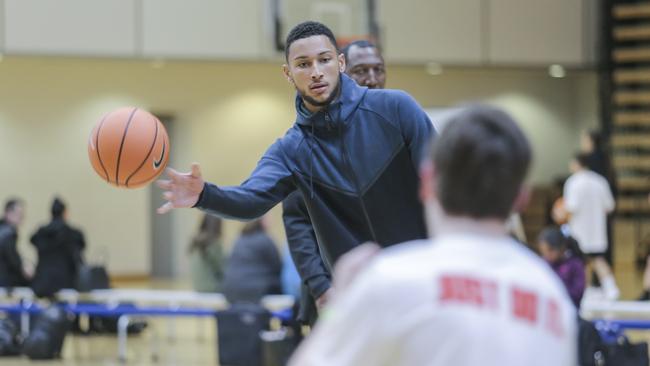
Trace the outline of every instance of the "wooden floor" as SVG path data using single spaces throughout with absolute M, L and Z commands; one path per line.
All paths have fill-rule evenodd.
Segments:
M 174 320 L 172 324 L 166 319 L 150 319 L 148 329 L 138 336 L 130 336 L 128 340 L 128 360 L 126 364 L 133 365 L 217 365 L 215 326 L 215 321 L 207 319 L 187 319 L 183 318 Z M 115 336 L 100 335 L 86 336 L 68 335 L 64 345 L 62 358 L 54 361 L 40 362 L 31 361 L 25 357 L 0 358 L 0 365 L 47 365 L 52 366 L 67 365 L 74 366 L 79 365 L 98 366 L 121 365 L 117 357 L 117 341 Z M 174 337 L 169 336 L 174 333 Z
M 637 243 L 643 238 L 650 235 L 650 222 L 633 220 L 619 219 L 615 221 L 614 229 L 615 241 L 615 250 L 614 254 L 615 262 L 615 275 L 616 281 L 621 291 L 621 300 L 633 300 L 637 298 L 642 290 L 642 273 L 636 269 L 635 263 Z

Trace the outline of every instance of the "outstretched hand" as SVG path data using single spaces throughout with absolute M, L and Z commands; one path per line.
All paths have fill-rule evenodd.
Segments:
M 167 202 L 156 211 L 160 214 L 164 214 L 175 208 L 185 208 L 192 207 L 197 203 L 205 183 L 201 175 L 199 163 L 193 163 L 191 166 L 191 173 L 180 173 L 171 168 L 165 169 L 170 180 L 161 180 L 157 181 L 157 185 L 164 190 L 163 197 Z

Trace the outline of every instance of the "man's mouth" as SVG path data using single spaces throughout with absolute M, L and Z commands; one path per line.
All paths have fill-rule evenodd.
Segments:
M 314 93 L 317 94 L 321 94 L 327 90 L 328 84 L 326 83 L 315 83 L 310 86 L 310 90 Z

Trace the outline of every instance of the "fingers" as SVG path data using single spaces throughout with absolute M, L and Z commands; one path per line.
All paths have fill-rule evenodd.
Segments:
M 163 205 L 157 209 L 157 213 L 160 214 L 164 214 L 170 211 L 174 208 L 172 203 L 168 201 Z
M 173 193 L 169 191 L 167 191 L 163 193 L 163 198 L 168 201 L 173 201 Z
M 171 190 L 172 186 L 172 182 L 169 180 L 158 180 L 157 182 L 156 180 L 156 185 L 160 188 L 164 190 Z
M 197 178 L 201 178 L 200 164 L 196 163 L 197 162 L 191 164 L 191 173 L 192 177 Z
M 165 173 L 166 171 L 167 176 L 173 181 L 177 181 L 182 175 L 182 174 L 175 170 L 171 168 L 166 168 Z

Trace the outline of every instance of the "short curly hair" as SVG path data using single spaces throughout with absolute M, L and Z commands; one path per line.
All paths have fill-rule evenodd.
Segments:
M 295 26 L 288 34 L 285 43 L 285 59 L 288 61 L 289 50 L 292 43 L 298 40 L 313 36 L 322 35 L 327 36 L 339 53 L 336 39 L 332 31 L 325 25 L 321 23 L 313 21 L 305 21 Z

